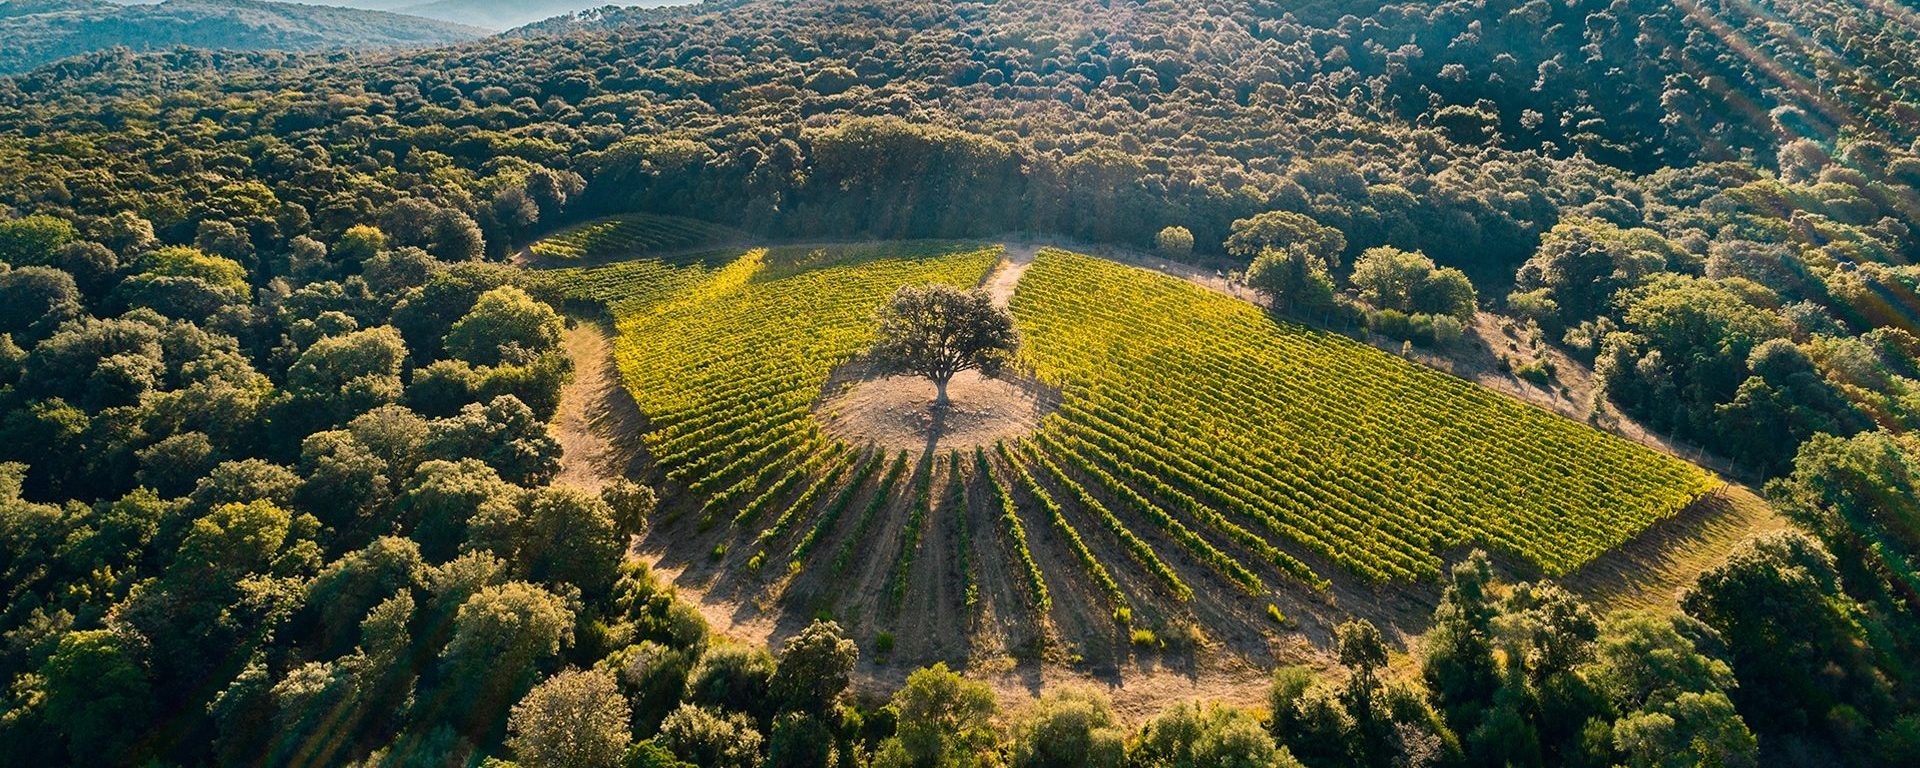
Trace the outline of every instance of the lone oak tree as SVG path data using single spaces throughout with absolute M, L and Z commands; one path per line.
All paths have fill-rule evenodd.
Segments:
M 936 408 L 948 405 L 947 385 L 959 371 L 977 370 L 987 377 L 996 377 L 1018 348 L 1019 338 L 1008 312 L 994 305 L 988 295 L 982 290 L 963 290 L 945 285 L 902 286 L 879 312 L 879 337 L 870 352 L 870 358 L 884 373 L 920 375 L 937 385 Z

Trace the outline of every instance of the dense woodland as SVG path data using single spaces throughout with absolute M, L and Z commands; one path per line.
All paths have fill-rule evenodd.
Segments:
M 0 679 L 0 754 L 17 764 L 675 765 L 1698 765 L 1920 764 L 1920 451 L 1920 133 L 1920 28 L 1905 5 L 1822 0 L 1407 3 L 1004 2 L 726 2 L 669 10 L 609 10 L 456 47 L 384 55 L 106 51 L 0 80 Z M 501 261 L 540 234 L 596 215 L 637 210 L 713 219 L 769 237 L 958 237 L 1022 230 L 1151 248 L 1240 270 L 1284 313 L 1443 345 L 1475 307 L 1522 318 L 1596 373 L 1613 408 L 1739 466 L 1800 529 L 1750 542 L 1686 593 L 1683 614 L 1597 614 L 1551 584 L 1506 583 L 1476 557 L 1440 580 L 1446 596 L 1409 663 L 1389 668 L 1387 641 L 1363 622 L 1341 627 L 1335 670 L 1281 670 L 1265 711 L 1192 705 L 1125 728 L 1096 694 L 1065 691 L 1015 713 L 944 668 L 919 672 L 889 701 L 847 694 L 856 647 L 824 623 L 769 651 L 714 640 L 695 609 L 622 555 L 653 504 L 646 487 L 621 482 L 599 496 L 552 484 L 560 449 L 546 429 L 569 369 L 558 345 L 565 320 Z

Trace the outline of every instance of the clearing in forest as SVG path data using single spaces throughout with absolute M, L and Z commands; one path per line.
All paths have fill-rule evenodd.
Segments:
M 1324 635 L 1338 593 L 1390 603 L 1398 587 L 1434 581 L 1447 558 L 1467 546 L 1489 547 L 1523 569 L 1563 576 L 1686 507 L 1718 482 L 1694 466 L 1343 337 L 1272 319 L 1258 307 L 1160 274 L 1054 249 L 1041 249 L 1006 293 L 1025 344 L 1011 381 L 980 383 L 983 406 L 934 435 L 914 384 L 862 376 L 859 354 L 871 344 L 876 310 L 898 286 L 939 282 L 971 288 L 1005 275 L 1002 249 L 950 242 L 751 250 L 730 260 L 644 261 L 541 274 L 563 295 L 606 303 L 615 319 L 617 368 L 647 422 L 643 440 L 664 505 L 647 545 L 714 597 L 791 625 L 830 614 L 907 663 L 1050 654 L 1096 664 L 1126 659 L 1134 650 L 1211 643 L 1278 650 L 1296 628 Z

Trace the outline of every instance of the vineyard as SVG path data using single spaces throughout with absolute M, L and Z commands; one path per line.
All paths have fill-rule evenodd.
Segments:
M 535 257 L 556 261 L 599 261 L 657 254 L 705 247 L 736 239 L 737 233 L 729 229 L 693 219 L 647 214 L 628 214 L 591 221 L 538 241 L 528 247 L 528 253 Z
M 770 597 L 805 615 L 827 611 L 885 628 L 927 614 L 970 624 L 983 617 L 1083 644 L 1103 626 L 1138 645 L 1173 623 L 1202 614 L 1277 627 L 1339 579 L 1372 585 L 1431 583 L 1442 571 L 1444 555 L 1467 545 L 1489 547 L 1550 575 L 1565 574 L 1685 506 L 1716 483 L 1695 467 L 1336 335 L 1274 321 L 1252 305 L 1144 270 L 1044 249 L 1019 281 L 1010 306 L 1025 338 L 1021 368 L 1063 394 L 1059 409 L 1032 434 L 992 446 L 936 454 L 846 442 L 822 431 L 823 388 L 871 342 L 874 310 L 901 284 L 978 285 L 1000 259 L 999 248 L 922 243 L 823 249 L 752 250 L 727 262 L 643 260 L 539 274 L 550 291 L 609 305 L 617 324 L 615 359 L 651 430 L 642 438 L 664 499 L 655 527 L 665 544 L 744 595 Z
M 601 267 L 579 267 L 534 271 L 528 278 L 530 285 L 544 299 L 557 303 L 582 303 L 603 305 L 616 317 L 634 314 L 659 303 L 705 280 L 712 270 L 708 258 L 733 255 L 723 251 L 710 254 L 697 254 L 669 260 L 654 258 L 638 258 Z
M 1247 526 L 1375 582 L 1428 580 L 1440 575 L 1443 550 L 1473 543 L 1522 558 L 1553 576 L 1567 573 L 1690 503 L 1716 482 L 1693 466 L 1331 333 L 1275 322 L 1253 306 L 1151 273 L 1061 251 L 1043 251 L 1023 279 L 1011 307 L 1027 339 L 1026 355 L 1038 375 L 1067 392 L 1060 414 L 1039 439 L 1070 462 L 1097 467 L 1193 513 L 1210 505 L 1227 515 L 1193 515 L 1200 524 L 1249 543 Z M 1268 551 L 1275 564 L 1311 584 L 1325 579 L 1293 557 Z
M 755 250 L 722 268 L 701 275 L 671 299 L 650 306 L 616 305 L 616 362 L 653 429 L 644 439 L 663 481 L 686 492 L 704 527 L 720 522 L 753 523 L 786 492 L 847 460 L 820 431 L 810 411 L 833 369 L 871 343 L 873 311 L 900 285 L 935 282 L 974 286 L 998 259 L 998 251 L 928 244 L 887 249 Z M 803 510 L 787 510 L 775 517 L 775 525 L 790 525 Z M 683 279 L 684 271 L 662 279 Z

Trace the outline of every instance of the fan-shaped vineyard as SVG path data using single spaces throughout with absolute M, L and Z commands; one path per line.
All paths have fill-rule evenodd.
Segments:
M 1223 525 L 1235 524 L 1290 548 L 1301 548 L 1375 582 L 1437 577 L 1443 550 L 1463 544 L 1483 544 L 1526 559 L 1550 574 L 1564 574 L 1678 510 L 1713 486 L 1713 477 L 1690 465 L 1342 337 L 1272 320 L 1254 306 L 1149 272 L 1059 251 L 1043 251 L 1024 276 L 1011 307 L 1027 339 L 1026 355 L 1038 376 L 1065 389 L 1063 408 L 1045 427 L 1040 440 L 1073 463 L 1104 470 L 1116 491 L 1128 483 L 1177 507 L 1211 506 L 1226 514 L 1195 522 L 1245 540 Z M 1283 558 L 1282 565 L 1313 578 Z
M 609 302 L 620 331 L 614 355 L 651 429 L 643 438 L 666 496 L 660 523 L 721 570 L 752 589 L 781 593 L 800 583 L 801 606 L 821 611 L 861 593 L 880 595 L 864 608 L 887 622 L 908 614 L 932 591 L 962 616 L 994 615 L 1039 627 L 1077 611 L 1078 621 L 1159 626 L 1202 603 L 1254 606 L 1239 615 L 1262 617 L 1279 590 L 1310 594 L 1344 573 L 1374 583 L 1431 581 L 1442 570 L 1442 553 L 1462 545 L 1491 546 L 1556 575 L 1566 573 L 1690 503 L 1716 481 L 1698 468 L 1339 336 L 1275 321 L 1252 305 L 1150 272 L 1060 251 L 1044 250 L 1022 276 L 1010 306 L 1026 341 L 1022 367 L 1061 392 L 1059 408 L 1029 437 L 963 453 L 924 455 L 835 440 L 813 418 L 833 370 L 870 344 L 874 311 L 898 286 L 931 282 L 978 285 L 999 260 L 999 251 L 937 243 L 860 248 L 754 250 L 720 267 L 647 261 L 542 274 L 570 297 Z
M 833 368 L 859 352 L 871 341 L 873 312 L 899 285 L 937 282 L 973 287 L 998 259 L 998 251 L 923 244 L 870 249 L 752 251 L 654 306 L 614 305 L 619 334 L 614 354 L 627 384 L 654 429 L 644 438 L 663 480 L 684 492 L 704 526 L 725 520 L 757 524 L 782 493 L 808 484 L 808 475 L 838 467 L 842 457 L 816 455 L 834 449 L 809 412 Z M 791 515 L 775 515 L 775 525 L 792 525 Z
M 697 220 L 678 217 L 644 214 L 628 214 L 591 221 L 535 242 L 528 247 L 528 253 L 539 258 L 563 261 L 585 260 L 591 261 L 630 257 L 705 247 L 734 239 L 738 234 L 729 229 Z

